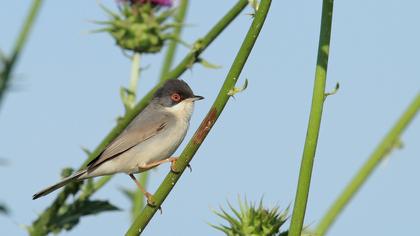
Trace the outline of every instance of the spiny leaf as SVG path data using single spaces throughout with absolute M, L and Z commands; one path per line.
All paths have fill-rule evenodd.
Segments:
M 119 188 L 119 189 L 124 195 L 125 196 L 131 201 L 133 201 L 133 200 L 135 196 L 135 191 L 125 188 Z
M 248 0 L 249 3 L 256 13 L 256 11 L 257 11 L 259 7 L 259 3 L 258 0 Z
M 87 148 L 82 146 L 81 148 L 84 153 L 88 156 L 89 156 L 93 153 Z
M 134 105 L 134 102 L 133 97 L 135 97 L 136 93 L 124 87 L 121 87 L 120 90 L 120 96 L 124 106 L 126 110 L 127 111 L 131 109 Z
M 111 16 L 115 18 L 119 18 L 120 16 L 116 13 L 112 11 L 106 7 L 102 4 L 98 2 L 99 7 L 102 9 Z
M 324 98 L 324 99 L 331 95 L 335 95 L 338 91 L 340 87 L 340 85 L 337 81 L 335 88 L 330 92 L 325 93 Z
M 235 87 L 229 90 L 228 94 L 229 96 L 233 96 L 238 93 L 243 91 L 247 88 L 248 84 L 248 80 L 246 79 L 245 78 L 245 82 L 241 87 L 237 88 L 239 87 Z
M 206 68 L 213 69 L 217 69 L 222 68 L 220 67 L 222 66 L 213 64 L 206 60 L 202 58 L 198 58 L 197 61 L 199 63 Z
M 63 229 L 70 230 L 79 223 L 81 217 L 85 216 L 98 214 L 107 211 L 115 211 L 120 209 L 118 208 L 107 201 L 95 200 L 86 200 L 82 201 L 77 201 L 70 205 L 68 205 L 64 209 L 58 216 L 50 220 L 48 227 L 51 229 L 51 232 L 58 232 Z

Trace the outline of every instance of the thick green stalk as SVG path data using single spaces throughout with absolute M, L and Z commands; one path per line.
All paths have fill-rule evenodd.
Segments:
M 310 186 L 311 177 L 318 139 L 325 96 L 325 89 L 329 51 L 333 10 L 333 0 L 323 0 L 323 1 L 320 36 L 318 50 L 318 54 L 314 85 L 310 115 L 306 138 L 303 153 L 297 189 L 293 211 L 289 232 L 288 236 L 300 236 L 302 231 Z
M 365 163 L 341 194 L 331 206 L 318 225 L 316 230 L 317 236 L 321 236 L 325 235 L 338 216 L 355 195 L 361 187 L 367 180 L 373 171 L 390 152 L 399 140 L 402 133 L 416 116 L 420 109 L 420 91 L 412 102 L 393 127 L 383 139 Z
M 19 35 L 16 41 L 12 52 L 9 58 L 6 57 L 4 63 L 4 67 L 0 74 L 0 103 L 1 105 L 4 95 L 5 91 L 7 90 L 8 84 L 12 76 L 13 70 L 25 44 L 27 42 L 30 31 L 32 28 L 38 13 L 42 4 L 42 0 L 34 0 L 31 6 L 28 14 L 23 25 Z
M 268 13 L 271 2 L 271 0 L 262 0 L 258 10 L 247 34 L 235 59 L 220 91 L 210 110 L 204 119 L 192 138 L 189 142 L 176 163 L 175 168 L 180 172 L 169 172 L 164 180 L 154 195 L 154 198 L 156 206 L 147 205 L 135 220 L 126 234 L 130 236 L 134 235 L 138 235 L 144 230 L 148 223 L 166 198 L 181 176 L 183 172 L 192 159 L 223 110 L 230 97 L 228 94 L 234 87 L 237 81 L 249 55 L 256 41 Z
M 239 0 L 225 16 L 220 20 L 217 23 L 203 38 L 196 41 L 195 46 L 174 69 L 165 76 L 165 79 L 148 92 L 137 104 L 133 109 L 129 111 L 121 118 L 117 124 L 90 155 L 87 159 L 81 166 L 81 168 L 93 159 L 97 157 L 107 145 L 121 133 L 128 125 L 144 108 L 148 103 L 156 90 L 160 87 L 163 82 L 169 79 L 176 79 L 195 63 L 198 57 L 222 32 L 240 13 L 248 4 L 248 0 Z M 32 235 L 45 235 L 48 233 L 45 226 L 57 213 L 59 206 L 62 206 L 70 194 L 70 192 L 66 186 L 59 194 L 50 207 L 45 210 L 33 223 L 31 231 L 38 233 Z M 100 178 L 101 186 L 103 186 L 112 177 L 110 176 Z M 89 197 L 96 192 L 100 188 L 95 188 L 84 197 Z
M 178 43 L 184 24 L 189 1 L 187 0 L 180 0 L 179 6 L 177 10 L 177 13 L 175 17 L 176 26 L 174 30 L 173 35 L 174 40 L 170 41 L 167 49 L 160 76 L 160 81 L 164 80 L 166 74 L 169 72 L 173 62 L 175 56 Z

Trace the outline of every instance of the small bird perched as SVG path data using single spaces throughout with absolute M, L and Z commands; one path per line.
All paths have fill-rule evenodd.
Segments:
M 55 184 L 44 189 L 33 195 L 33 200 L 46 195 L 57 189 L 62 187 L 69 183 L 99 176 L 109 175 L 122 172 L 128 174 L 133 180 L 146 197 L 149 203 L 153 202 L 152 195 L 145 190 L 136 179 L 133 174 L 146 171 L 159 165 L 166 162 L 171 162 L 171 170 L 175 171 L 173 167 L 176 160 L 172 155 L 184 139 L 189 126 L 189 122 L 193 111 L 195 101 L 203 99 L 203 97 L 195 95 L 187 83 L 181 80 L 173 79 L 166 82 L 161 88 L 157 90 L 148 106 L 140 113 L 133 120 L 127 127 L 114 141 L 109 144 L 101 154 L 90 162 L 85 169 L 76 172 L 70 176 Z

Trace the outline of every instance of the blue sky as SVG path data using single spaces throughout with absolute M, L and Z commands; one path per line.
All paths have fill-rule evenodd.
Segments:
M 248 89 L 229 102 L 225 110 L 192 162 L 193 173 L 186 172 L 163 205 L 163 215 L 157 214 L 143 235 L 222 235 L 207 224 L 222 222 L 211 212 L 228 201 L 235 202 L 239 194 L 257 202 L 263 195 L 267 206 L 279 205 L 283 209 L 293 202 L 310 107 L 319 33 L 321 1 L 273 1 L 270 14 L 239 81 L 249 80 Z M 119 96 L 119 88 L 128 84 L 130 64 L 108 35 L 87 33 L 98 27 L 89 21 L 106 19 L 106 15 L 98 6 L 96 1 L 75 0 L 64 3 L 57 1 L 45 1 L 29 42 L 16 70 L 12 88 L 0 110 L 0 156 L 8 160 L 8 166 L 1 166 L 0 184 L 3 188 L 0 201 L 6 203 L 12 211 L 10 217 L 0 216 L 1 233 L 9 235 L 23 235 L 22 224 L 29 224 L 54 199 L 56 192 L 35 202 L 30 199 L 33 193 L 57 180 L 61 169 L 67 166 L 78 167 L 85 159 L 81 146 L 93 149 L 115 124 L 116 117 L 124 112 Z M 325 105 L 307 212 L 306 225 L 315 226 L 322 215 L 420 89 L 420 72 L 418 64 L 420 60 L 419 2 L 412 0 L 402 2 L 373 0 L 357 1 L 336 1 L 334 14 L 327 87 L 331 91 L 337 82 L 342 86 L 337 94 L 328 98 Z M 393 152 L 378 168 L 331 229 L 330 235 L 405 235 L 417 232 L 420 193 L 417 182 L 420 178 L 419 165 L 420 120 L 416 118 L 403 135 L 404 148 Z M 202 54 L 205 59 L 215 64 L 222 65 L 222 69 L 212 70 L 196 65 L 181 77 L 188 82 L 195 92 L 207 98 L 197 104 L 187 138 L 175 154 L 179 154 L 214 100 L 251 21 L 249 8 Z M 129 177 L 122 174 L 114 177 L 110 183 L 95 195 L 95 199 L 108 199 L 124 210 L 84 218 L 74 230 L 62 235 L 85 235 L 93 233 L 112 235 L 122 235 L 130 225 L 128 211 L 130 204 L 118 190 L 120 186 L 135 188 Z M 190 43 L 203 35 L 236 1 L 191 1 L 187 20 L 189 27 L 184 30 L 183 39 Z M 6 1 L 0 9 L 0 48 L 9 52 L 29 5 L 17 1 Z M 140 61 L 147 69 L 142 72 L 138 93 L 143 95 L 155 83 L 159 74 L 161 55 L 146 55 Z M 147 187 L 153 193 L 168 172 L 169 166 L 165 165 L 151 172 L 151 184 Z M 177 55 L 178 62 L 189 49 L 181 47 Z M 107 0 L 102 3 L 112 8 L 114 1 Z

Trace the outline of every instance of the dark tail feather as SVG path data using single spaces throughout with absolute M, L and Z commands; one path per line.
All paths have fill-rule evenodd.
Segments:
M 44 189 L 33 195 L 33 200 L 46 195 L 62 187 L 71 182 L 73 182 L 77 180 L 82 180 L 78 178 L 81 177 L 85 172 L 86 174 L 86 170 L 81 170 L 83 171 L 79 171 L 70 176 L 65 178 L 61 181 L 55 184 Z

